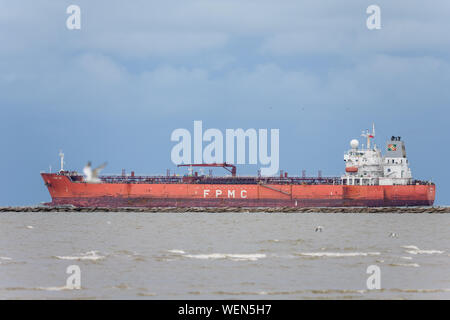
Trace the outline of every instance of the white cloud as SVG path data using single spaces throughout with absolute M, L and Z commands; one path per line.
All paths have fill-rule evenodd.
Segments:
M 126 74 L 125 68 L 121 66 L 116 63 L 111 59 L 105 56 L 96 54 L 83 54 L 82 56 L 77 58 L 78 65 L 83 72 L 88 75 L 88 78 L 93 77 L 94 81 L 99 82 L 100 85 L 104 85 L 110 83 L 116 83 L 121 81 Z
M 150 56 L 162 56 L 171 55 L 176 56 L 197 54 L 209 49 L 218 49 L 222 48 L 227 44 L 228 36 L 222 33 L 206 32 L 187 32 L 183 31 L 173 32 L 122 32 L 111 32 L 89 35 L 87 41 L 79 44 L 79 49 L 90 50 L 99 50 L 106 53 L 114 53 L 118 55 L 130 58 L 144 58 Z
M 120 110 L 124 105 L 134 110 L 151 111 L 155 114 L 190 114 L 194 111 L 213 112 L 218 107 L 250 114 L 270 105 L 286 112 L 304 105 L 320 107 L 324 110 L 334 110 L 343 105 L 387 107 L 393 103 L 407 107 L 421 106 L 432 99 L 437 104 L 442 105 L 449 101 L 449 94 L 441 89 L 443 83 L 448 83 L 450 43 L 445 41 L 449 23 L 445 12 L 450 6 L 443 2 L 425 8 L 411 4 L 406 7 L 389 1 L 381 1 L 383 30 L 370 32 L 365 26 L 365 5 L 358 1 L 340 2 L 332 1 L 314 2 L 282 1 L 202 1 L 175 2 L 137 1 L 132 5 L 117 1 L 79 1 L 82 12 L 82 31 L 74 32 L 65 29 L 66 3 L 62 2 L 56 6 L 53 1 L 44 1 L 32 11 L 26 6 L 11 2 L 0 2 L 0 26 L 8 26 L 0 29 L 0 85 L 1 101 L 25 106 L 39 105 L 43 108 L 51 108 L 64 102 L 82 109 L 106 108 Z

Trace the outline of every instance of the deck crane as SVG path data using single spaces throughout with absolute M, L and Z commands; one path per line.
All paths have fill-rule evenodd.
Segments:
M 231 173 L 234 178 L 236 175 L 236 167 L 235 165 L 224 162 L 225 163 L 220 163 L 202 164 L 181 164 L 177 166 L 180 167 L 222 167 Z

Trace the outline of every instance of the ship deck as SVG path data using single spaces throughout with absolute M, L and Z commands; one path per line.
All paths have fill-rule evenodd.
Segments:
M 339 185 L 343 184 L 340 177 L 302 177 L 294 176 L 288 177 L 284 176 L 274 177 L 248 176 L 187 176 L 189 175 L 181 176 L 169 176 L 155 175 L 153 176 L 115 175 L 98 176 L 102 183 L 115 184 L 219 184 L 224 185 L 228 184 L 239 185 L 256 185 L 260 184 L 267 185 Z M 84 183 L 84 178 L 76 172 L 64 172 L 60 174 L 68 177 L 72 182 Z M 430 181 L 413 180 L 411 184 L 416 185 L 421 185 L 430 184 Z

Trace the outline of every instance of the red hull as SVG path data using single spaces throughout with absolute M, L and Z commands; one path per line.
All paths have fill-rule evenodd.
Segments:
M 290 184 L 273 184 L 269 185 L 249 184 L 200 184 L 178 183 L 104 183 L 94 184 L 72 181 L 65 175 L 43 173 L 42 177 L 47 186 L 52 198 L 50 205 L 72 205 L 82 207 L 350 207 L 359 206 L 363 207 L 414 206 L 432 206 L 435 198 L 435 184 L 430 184 L 387 186 L 358 186 L 323 184 L 308 185 Z

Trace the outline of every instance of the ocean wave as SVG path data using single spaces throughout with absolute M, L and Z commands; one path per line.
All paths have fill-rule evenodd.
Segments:
M 37 290 L 50 291 L 59 291 L 70 290 L 74 290 L 73 288 L 65 286 L 60 286 L 62 287 L 40 287 L 36 288 Z
M 217 253 L 213 253 L 211 254 L 187 254 L 182 256 L 184 257 L 198 259 L 229 259 L 235 261 L 255 261 L 262 258 L 266 258 L 266 254 L 233 254 Z
M 407 246 L 402 246 L 402 248 L 408 249 L 410 250 L 406 250 L 407 253 L 416 255 L 419 254 L 440 254 L 444 253 L 444 251 L 438 250 L 424 250 L 420 249 L 416 246 L 412 245 L 405 245 Z
M 149 293 L 140 292 L 137 294 L 138 296 L 147 297 L 156 296 L 156 293 Z
M 212 292 L 212 294 L 217 295 L 234 295 L 236 296 L 243 295 L 247 296 L 252 295 L 266 295 L 271 294 L 265 291 L 252 292 L 246 291 L 239 291 L 235 292 L 231 291 L 214 291 L 216 292 Z
M 136 252 L 127 250 L 116 250 L 115 252 L 114 250 L 114 255 L 128 255 L 130 256 L 136 254 Z
M 132 288 L 128 285 L 124 283 L 123 283 L 116 285 L 111 288 L 125 290 L 130 289 Z
M 301 252 L 303 253 L 298 253 L 297 255 L 309 257 L 346 257 L 365 256 L 375 256 L 380 255 L 380 252 Z
M 391 289 L 388 291 L 394 292 L 413 293 L 437 293 L 446 292 L 450 292 L 450 288 L 436 289 L 400 289 L 394 288 L 396 289 Z
M 393 263 L 389 264 L 389 266 L 393 266 L 408 267 L 420 267 L 420 265 L 416 263 Z
M 79 255 L 75 256 L 56 256 L 57 259 L 66 260 L 78 260 L 76 261 L 88 260 L 95 261 L 100 260 L 105 258 L 105 256 L 98 255 L 97 252 L 99 251 L 89 251 L 85 253 L 80 253 Z
M 172 250 L 166 250 L 170 253 L 179 254 L 185 254 L 185 251 L 176 249 L 170 249 Z
M 367 290 L 362 290 L 340 289 L 310 289 L 308 290 L 304 290 L 282 291 L 256 291 L 252 292 L 246 291 L 239 291 L 235 292 L 229 291 L 218 291 L 212 292 L 212 294 L 221 295 L 247 295 L 245 296 L 252 295 L 287 295 L 310 294 L 320 294 L 318 295 L 327 294 L 347 294 L 351 293 L 356 294 L 362 294 L 367 293 Z
M 126 250 L 116 250 L 118 251 L 114 251 L 113 256 L 126 256 L 133 259 L 135 261 L 146 261 L 146 257 L 138 252 Z
M 13 263 L 12 258 L 8 257 L 1 256 L 0 259 L 0 265 L 3 264 L 9 264 Z
M 412 245 L 405 245 L 400 247 L 403 247 L 401 248 L 410 249 L 418 250 L 420 249 L 416 246 Z
M 258 243 L 278 243 L 295 245 L 301 243 L 306 242 L 304 241 L 306 240 L 298 238 L 300 239 L 270 239 L 258 241 Z
M 278 243 L 282 241 L 278 239 L 265 239 L 267 240 L 262 240 L 256 242 L 258 243 Z
M 62 286 L 58 287 L 33 287 L 29 288 L 23 287 L 11 287 L 3 288 L 3 290 L 12 291 L 55 291 L 74 290 L 79 290 L 66 286 Z
M 212 292 L 212 294 L 219 295 L 239 296 L 268 295 L 268 296 L 272 295 L 276 296 L 277 295 L 297 295 L 301 294 L 326 295 L 332 294 L 345 295 L 351 294 L 360 295 L 383 292 L 413 293 L 437 293 L 450 292 L 450 289 L 446 288 L 430 289 L 406 289 L 394 288 L 392 289 L 382 289 L 378 290 L 356 289 L 314 289 L 277 291 L 218 291 Z

